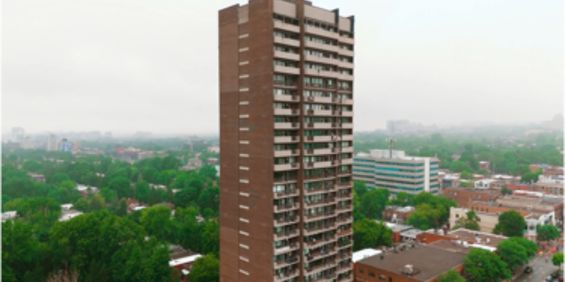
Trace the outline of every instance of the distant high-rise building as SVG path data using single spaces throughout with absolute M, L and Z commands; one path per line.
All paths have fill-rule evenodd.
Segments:
M 67 138 L 63 138 L 58 144 L 58 147 L 59 151 L 66 152 L 71 152 L 73 147 L 73 143 L 68 140 Z
M 353 172 L 354 180 L 362 181 L 369 187 L 386 189 L 395 194 L 401 192 L 412 194 L 416 194 L 423 192 L 437 193 L 439 188 L 438 174 L 439 166 L 439 160 L 435 158 L 425 157 L 416 157 L 406 156 L 405 151 L 391 150 L 371 150 L 369 154 L 365 153 L 361 153 L 355 156 L 354 161 Z
M 353 71 L 354 17 L 342 17 L 337 10 L 327 10 L 313 6 L 308 0 L 250 0 L 248 4 L 231 6 L 219 12 L 220 118 L 220 152 L 221 156 L 220 193 L 220 273 L 221 281 L 352 281 L 352 207 Z
M 47 138 L 46 150 L 49 151 L 57 151 L 58 148 L 57 143 L 57 139 L 56 135 L 52 134 L 49 134 Z

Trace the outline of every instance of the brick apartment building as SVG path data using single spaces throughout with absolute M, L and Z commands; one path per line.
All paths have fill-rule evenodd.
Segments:
M 220 125 L 220 257 L 220 281 L 352 281 L 352 179 L 354 18 L 340 16 L 339 9 L 328 10 L 313 6 L 311 2 L 302 0 L 250 0 L 248 4 L 232 6 L 219 11 Z

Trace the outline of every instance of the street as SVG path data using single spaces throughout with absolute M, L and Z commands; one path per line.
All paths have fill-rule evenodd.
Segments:
M 545 281 L 545 278 L 550 275 L 554 271 L 559 268 L 552 264 L 551 257 L 548 260 L 548 262 L 544 261 L 546 260 L 545 256 L 537 256 L 528 264 L 533 268 L 533 272 L 529 274 L 524 273 L 515 280 L 513 281 L 520 282 L 541 282 Z

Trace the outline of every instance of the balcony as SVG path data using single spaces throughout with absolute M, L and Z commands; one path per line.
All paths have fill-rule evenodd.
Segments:
M 310 129 L 331 129 L 332 127 L 332 123 L 304 123 L 304 127 Z
M 336 214 L 332 211 L 333 212 L 327 212 L 311 215 L 304 215 L 304 221 L 305 223 L 310 222 L 322 220 L 324 219 L 335 218 Z M 334 227 L 336 226 L 333 227 L 328 229 L 328 230 L 336 228 Z
M 342 135 L 341 138 L 342 141 L 352 141 L 353 139 L 353 135 Z
M 338 78 L 336 79 L 348 81 L 353 81 L 353 75 L 345 73 L 337 73 L 336 77 Z
M 345 43 L 353 45 L 354 43 L 354 38 L 348 36 L 340 35 L 339 37 L 339 41 Z
M 287 163 L 285 164 L 275 164 L 274 167 L 274 171 L 279 171 L 294 170 L 299 169 L 300 166 L 299 163 Z
M 274 128 L 277 129 L 299 129 L 299 123 L 287 122 L 275 122 L 274 124 Z
M 322 249 L 317 250 L 309 253 L 306 255 L 305 254 L 306 260 L 306 261 L 310 262 L 312 261 L 321 259 L 337 255 L 337 250 L 334 245 L 334 248 L 330 248 L 330 250 Z
M 333 166 L 332 161 L 318 161 L 316 162 L 308 162 L 304 164 L 304 167 L 309 169 L 316 168 L 328 168 Z
M 307 155 L 330 155 L 334 153 L 332 149 L 330 148 L 321 148 L 317 149 L 305 149 L 304 154 Z
M 326 270 L 328 270 L 332 268 L 336 268 L 337 264 L 334 260 L 327 260 L 329 261 L 323 263 L 317 264 L 308 268 L 304 268 L 305 273 L 305 277 L 313 274 L 317 272 L 322 272 Z M 316 280 L 310 280 L 313 281 L 331 281 L 332 276 L 334 279 L 336 274 L 332 273 L 333 274 L 329 274 L 331 277 L 320 277 L 320 279 Z
M 297 204 L 281 204 L 279 205 L 275 205 L 273 206 L 275 214 L 276 213 L 284 212 L 288 211 L 295 210 L 299 208 L 299 205 Z
M 353 164 L 353 159 L 349 158 L 347 159 L 341 159 L 340 162 L 341 160 L 341 165 L 349 165 Z
M 296 53 L 285 52 L 283 51 L 275 50 L 274 53 L 274 58 L 278 58 L 295 61 L 299 61 L 300 59 L 300 55 Z
M 324 135 L 322 136 L 305 136 L 305 141 L 308 142 L 330 142 L 333 140 L 332 137 L 333 136 Z
M 313 228 L 309 229 L 304 228 L 303 233 L 304 231 L 304 236 L 310 236 L 314 234 L 317 234 L 333 230 L 336 228 L 335 223 L 334 223 L 327 225 Z
M 274 198 L 277 199 L 300 196 L 298 195 L 300 194 L 298 189 L 290 189 L 280 192 L 275 192 L 274 194 Z
M 332 58 L 327 57 L 323 57 L 312 55 L 306 53 L 304 56 L 304 60 L 308 62 L 312 62 L 326 64 L 335 65 L 338 61 Z
M 332 116 L 332 111 L 330 110 L 307 110 L 306 114 L 312 116 Z
M 341 150 L 341 152 L 348 153 L 352 153 L 353 151 L 353 147 L 342 147 Z
M 274 43 L 281 44 L 294 47 L 299 47 L 300 45 L 300 41 L 295 39 L 289 38 L 284 38 L 279 36 L 275 36 L 274 39 Z
M 295 75 L 299 75 L 300 73 L 300 71 L 298 67 L 286 66 L 278 65 L 274 65 L 274 72 L 277 73 L 291 74 Z
M 280 260 L 275 260 L 275 268 L 280 268 L 292 265 L 299 262 L 299 260 L 297 256 L 292 256 L 292 257 Z
M 274 97 L 274 101 L 289 102 L 299 102 L 300 97 L 296 95 L 277 94 L 276 94 L 274 94 L 273 97 Z
M 333 31 L 329 31 L 324 29 L 309 25 L 304 25 L 305 34 L 306 33 L 314 35 L 317 35 L 328 38 L 335 39 L 339 39 L 339 35 L 337 32 Z
M 298 154 L 298 150 L 275 150 L 274 153 L 274 157 L 282 157 L 297 156 Z
M 352 129 L 353 127 L 353 123 L 342 123 L 341 126 L 341 128 L 348 129 Z
M 279 232 L 274 234 L 274 236 L 275 240 L 279 240 L 286 239 L 298 236 L 299 234 L 299 232 L 297 228 L 292 229 L 294 230 L 287 231 L 289 230 Z
M 299 269 L 297 268 L 293 268 L 293 269 L 286 271 L 281 271 L 277 273 L 279 274 L 275 274 L 274 281 L 277 282 L 281 282 L 288 281 L 293 278 L 296 278 L 299 274 Z
M 329 70 L 324 70 L 308 68 L 304 68 L 305 75 L 317 76 L 333 78 L 337 78 L 338 74 L 337 72 Z
M 352 117 L 353 115 L 353 111 L 342 111 L 341 115 L 345 117 Z
M 277 29 L 298 33 L 300 32 L 300 27 L 296 25 L 291 24 L 280 21 L 275 20 L 274 23 L 274 28 Z
M 274 139 L 274 143 L 294 143 L 299 141 L 299 137 L 297 136 L 275 136 Z
M 335 64 L 341 68 L 353 69 L 354 68 L 354 64 L 345 60 L 336 60 Z
M 319 201 L 313 202 L 305 202 L 305 208 L 317 208 L 331 205 L 335 205 L 337 204 L 335 196 L 330 198 Z
M 279 227 L 293 224 L 297 224 L 299 222 L 299 218 L 298 216 L 295 216 L 291 217 L 287 217 L 279 218 L 275 219 L 274 224 L 275 227 Z
M 308 248 L 312 249 L 320 247 L 329 243 L 333 243 L 336 242 L 336 238 L 335 234 L 331 234 L 333 235 L 326 235 L 319 239 L 305 242 L 305 244 Z
M 341 49 L 339 47 L 335 45 L 331 45 L 317 42 L 308 40 L 303 41 L 305 42 L 305 47 L 331 52 L 336 53 Z
M 274 115 L 289 115 L 293 116 L 295 115 L 299 115 L 299 110 L 297 109 L 287 109 L 275 108 L 274 111 Z
M 352 57 L 354 56 L 354 52 L 351 50 L 344 48 L 340 48 L 338 51 L 339 54 L 342 55 Z
M 348 216 L 348 217 L 339 218 L 339 216 L 336 220 L 337 225 L 351 224 L 353 222 L 353 218 L 352 216 Z
M 313 96 L 307 96 L 306 98 L 305 96 L 304 102 L 324 103 L 331 103 L 333 102 L 331 97 L 327 97 Z

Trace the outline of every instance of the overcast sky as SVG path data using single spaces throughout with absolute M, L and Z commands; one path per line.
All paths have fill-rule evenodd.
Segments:
M 149 131 L 157 133 L 215 133 L 218 127 L 217 10 L 241 1 L 136 0 L 2 0 L 2 114 L 4 131 L 14 126 L 22 126 L 28 131 L 95 130 L 121 132 Z M 371 130 L 384 127 L 387 119 L 407 119 L 428 124 L 449 124 L 465 122 L 533 122 L 549 119 L 563 110 L 563 1 L 501 0 L 314 0 L 315 5 L 331 9 L 339 7 L 342 15 L 356 15 L 355 92 L 355 130 Z

